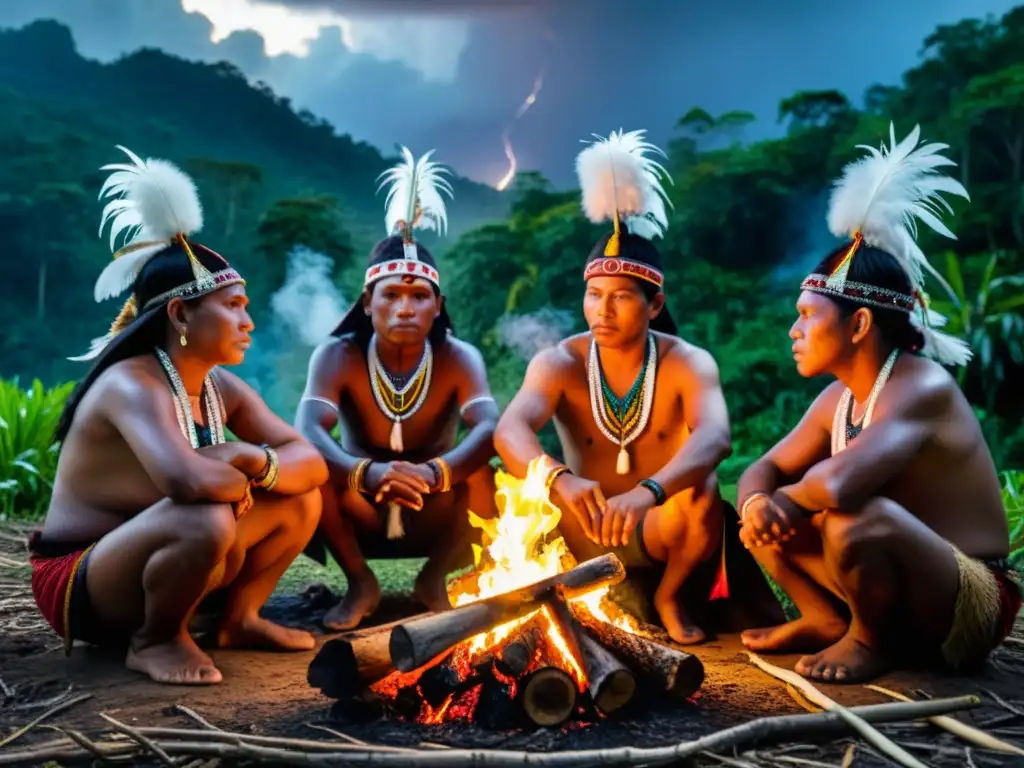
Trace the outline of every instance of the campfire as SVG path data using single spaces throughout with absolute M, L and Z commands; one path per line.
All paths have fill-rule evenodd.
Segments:
M 470 513 L 471 523 L 482 530 L 482 547 L 474 546 L 474 568 L 448 586 L 452 610 L 426 614 L 349 633 L 327 642 L 309 668 L 309 683 L 347 706 L 375 705 L 395 716 L 428 724 L 463 720 L 494 728 L 514 725 L 559 726 L 571 720 L 588 720 L 608 716 L 631 703 L 641 687 L 646 701 L 655 692 L 682 700 L 692 695 L 704 681 L 701 661 L 619 607 L 609 595 L 610 588 L 625 579 L 625 569 L 612 553 L 578 564 L 556 530 L 561 513 L 548 499 L 543 466 L 534 461 L 525 479 L 497 473 L 499 517 L 487 521 Z

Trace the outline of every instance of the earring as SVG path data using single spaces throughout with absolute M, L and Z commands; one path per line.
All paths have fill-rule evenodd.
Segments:
M 187 328 L 183 327 L 181 331 L 180 338 L 179 340 L 182 347 L 187 346 Z

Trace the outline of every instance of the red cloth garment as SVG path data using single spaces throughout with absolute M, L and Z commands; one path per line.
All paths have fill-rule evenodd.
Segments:
M 993 571 L 999 587 L 1000 601 L 1000 616 L 999 633 L 994 644 L 998 645 L 1002 643 L 1012 630 L 1017 616 L 1022 606 L 1022 594 L 1020 586 L 1008 571 Z
M 30 556 L 32 571 L 32 588 L 35 601 L 43 616 L 59 636 L 67 638 L 66 609 L 70 601 L 70 591 L 79 561 L 88 550 L 84 549 L 63 556 L 53 557 Z

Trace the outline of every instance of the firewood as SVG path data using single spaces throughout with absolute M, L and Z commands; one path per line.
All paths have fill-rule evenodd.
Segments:
M 533 724 L 543 727 L 551 727 L 560 725 L 566 721 L 576 709 L 578 694 L 576 683 L 568 673 L 558 667 L 544 666 L 525 676 L 519 687 L 519 696 L 523 713 Z
M 557 594 L 548 603 L 557 623 L 571 650 L 582 663 L 588 684 L 588 691 L 595 707 L 604 714 L 610 714 L 630 701 L 636 689 L 636 681 L 633 673 L 615 656 L 583 631 L 566 602 Z
M 522 712 L 517 705 L 513 685 L 499 680 L 492 675 L 484 679 L 478 701 L 473 714 L 473 722 L 481 727 L 492 730 L 513 728 L 520 725 L 522 717 Z
M 700 659 L 667 642 L 629 632 L 593 616 L 584 609 L 580 609 L 570 604 L 573 616 L 579 623 L 587 635 L 612 652 L 630 669 L 644 681 L 651 683 L 658 689 L 677 699 L 685 699 L 699 689 L 704 679 L 704 668 Z
M 394 671 L 388 647 L 391 630 L 404 621 L 414 620 L 430 614 L 424 613 L 413 617 L 375 626 L 357 629 L 326 641 L 310 664 L 307 673 L 307 681 L 312 687 L 319 688 L 324 695 L 338 699 L 357 695 L 363 689 Z
M 537 608 L 539 601 L 550 595 L 555 587 L 563 587 L 567 596 L 582 595 L 606 585 L 617 583 L 625 577 L 625 568 L 613 553 L 609 553 L 587 561 L 568 571 L 562 572 L 522 588 L 419 619 L 401 623 L 392 629 L 389 644 L 391 660 L 395 668 L 403 672 L 409 672 L 424 665 L 466 639 L 506 622 L 523 617 Z
M 537 621 L 532 619 L 521 626 L 512 640 L 507 643 L 498 653 L 494 660 L 495 668 L 502 674 L 512 678 L 518 678 L 526 672 L 533 660 L 538 646 L 541 641 L 541 630 Z

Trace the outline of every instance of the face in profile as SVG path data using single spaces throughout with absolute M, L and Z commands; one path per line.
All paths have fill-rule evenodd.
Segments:
M 441 298 L 436 295 L 432 284 L 425 279 L 408 276 L 395 276 L 382 279 L 370 287 L 368 296 L 364 296 L 364 305 L 369 311 L 375 333 L 393 344 L 402 345 L 419 345 L 424 342 L 441 310 Z
M 194 302 L 180 303 L 182 309 L 169 305 L 168 311 L 183 321 L 186 329 L 187 352 L 215 365 L 236 365 L 241 363 L 251 343 L 250 333 L 255 326 L 248 312 L 248 298 L 243 285 L 235 284 L 216 291 Z
M 635 278 L 602 276 L 591 278 L 587 283 L 583 309 L 590 331 L 598 345 L 602 347 L 615 348 L 627 345 L 641 339 L 646 333 L 650 323 L 662 309 L 664 302 L 663 294 L 658 294 L 653 301 L 647 299 Z
M 789 335 L 793 342 L 792 349 L 798 372 L 808 378 L 832 372 L 839 361 L 849 354 L 853 346 L 851 326 L 852 318 L 842 318 L 837 305 L 824 296 L 810 291 L 802 291 L 796 305 L 798 316 L 791 328 Z

